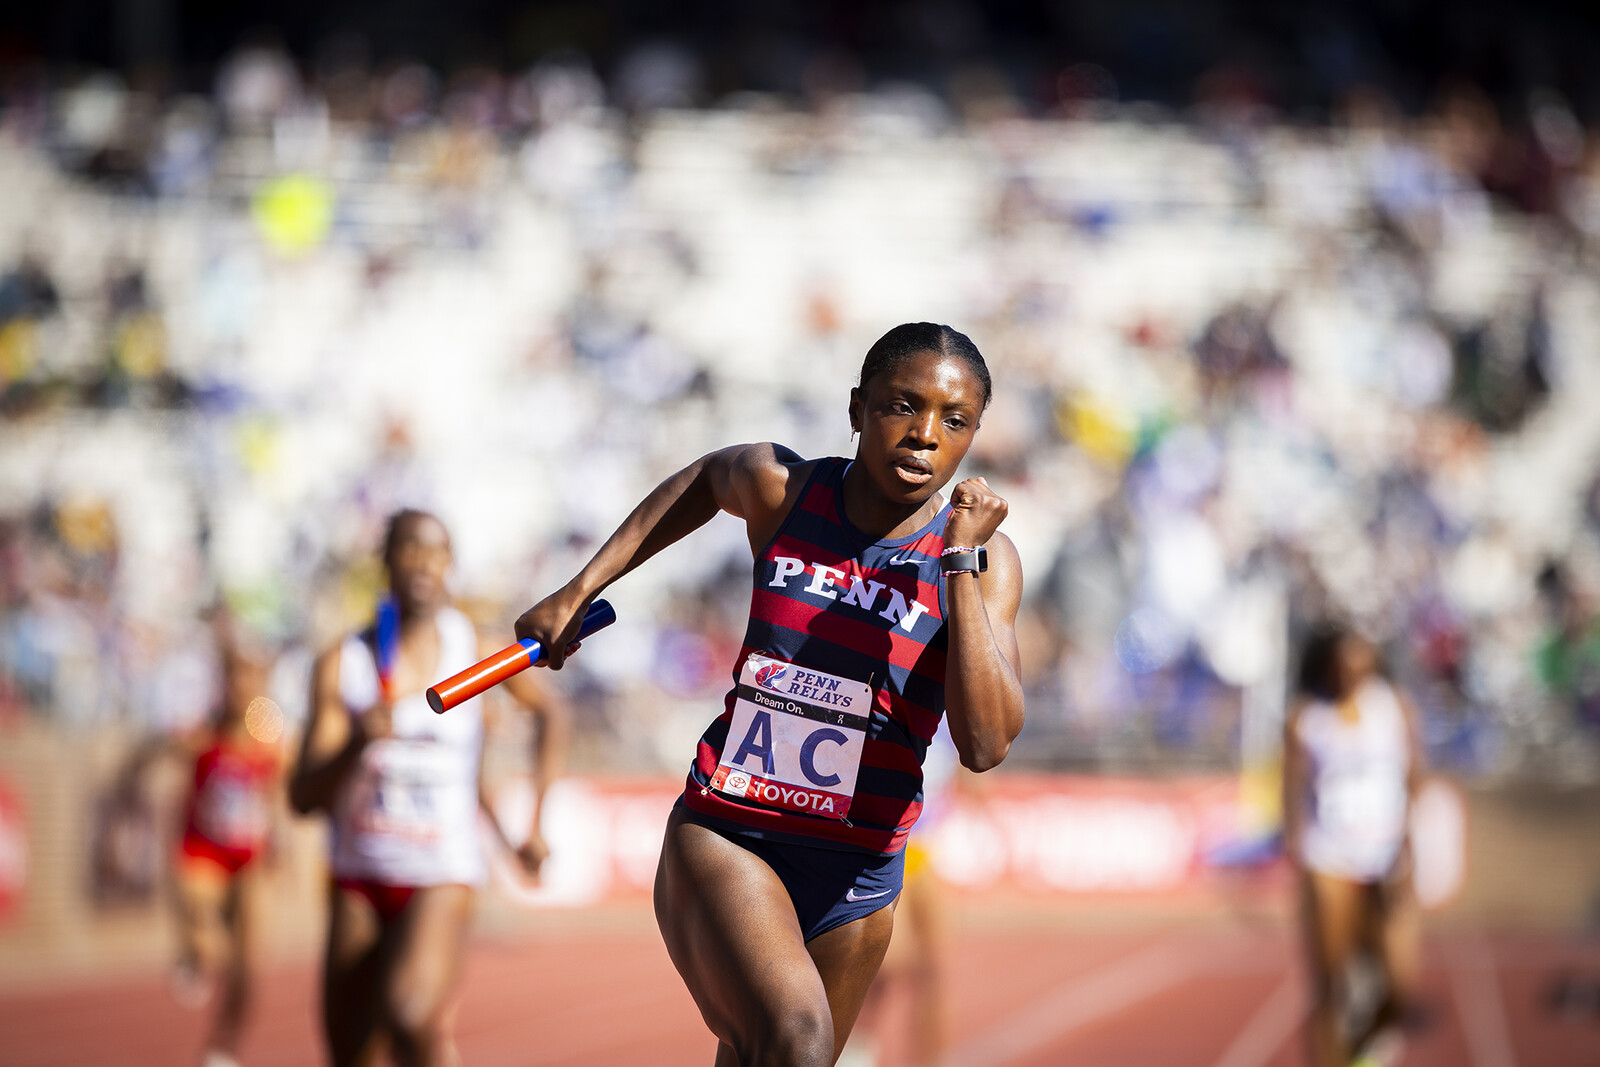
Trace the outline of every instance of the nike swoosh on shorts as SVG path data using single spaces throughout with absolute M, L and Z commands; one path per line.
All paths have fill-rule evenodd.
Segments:
M 847 890 L 846 899 L 851 902 L 859 902 L 873 899 L 887 895 L 893 890 L 886 890 L 870 894 L 858 894 L 855 887 L 853 886 Z

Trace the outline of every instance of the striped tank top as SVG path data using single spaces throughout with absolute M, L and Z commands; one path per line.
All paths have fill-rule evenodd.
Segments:
M 723 712 L 702 734 L 686 785 L 685 805 L 701 819 L 735 833 L 870 854 L 891 854 L 901 849 L 922 808 L 922 760 L 943 716 L 947 637 L 940 557 L 949 504 L 913 536 L 877 541 L 857 530 L 843 514 L 842 487 L 849 460 L 833 457 L 820 460 L 773 540 L 755 560 L 749 623 Z M 729 742 L 738 694 L 753 691 L 740 677 L 751 657 L 790 666 L 803 679 L 824 675 L 868 685 L 864 716 L 850 718 L 865 731 L 853 792 L 844 819 L 814 814 L 727 793 L 712 784 Z M 731 744 L 742 753 L 750 738 L 743 734 Z

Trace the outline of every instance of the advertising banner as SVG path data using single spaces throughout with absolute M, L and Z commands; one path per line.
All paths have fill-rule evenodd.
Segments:
M 924 849 L 935 871 L 959 894 L 1066 898 L 1090 895 L 1178 895 L 1255 882 L 1264 890 L 1280 884 L 1284 866 L 1275 832 L 1258 829 L 1236 778 L 1219 776 L 1155 781 L 1078 776 L 1011 775 L 968 779 L 934 805 L 912 835 L 912 847 Z M 671 780 L 573 777 L 559 781 L 548 791 L 543 825 L 551 853 L 539 887 L 522 882 L 502 845 L 494 851 L 497 884 L 517 901 L 532 906 L 580 906 L 649 897 L 666 819 L 683 786 Z M 1463 879 L 1464 805 L 1455 789 L 1437 781 L 1426 787 L 1414 809 L 1417 887 L 1425 905 L 1438 906 L 1453 897 Z M 528 826 L 533 796 L 527 780 L 512 779 L 495 792 L 495 816 L 515 844 L 514 828 Z

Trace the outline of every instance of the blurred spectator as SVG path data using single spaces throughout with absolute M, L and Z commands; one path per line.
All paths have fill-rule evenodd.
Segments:
M 61 304 L 60 295 L 53 279 L 41 261 L 31 252 L 25 251 L 14 268 L 0 276 L 0 406 L 11 407 L 27 402 L 30 385 L 40 370 L 41 350 L 45 345 L 41 338 L 42 322 L 58 314 Z
M 1536 649 L 1536 668 L 1538 680 L 1545 690 L 1578 721 L 1591 730 L 1600 730 L 1600 615 L 1582 592 L 1575 588 L 1565 569 L 1557 564 L 1547 564 L 1538 574 L 1538 585 L 1545 616 L 1545 624 Z

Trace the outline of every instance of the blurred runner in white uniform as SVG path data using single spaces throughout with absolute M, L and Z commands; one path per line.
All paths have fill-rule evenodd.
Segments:
M 343 782 L 332 807 L 331 868 L 336 882 L 410 888 L 452 884 L 478 886 L 485 881 L 486 865 L 476 828 L 478 805 L 478 771 L 483 739 L 483 697 L 468 700 L 444 716 L 433 713 L 421 689 L 394 700 L 389 709 L 390 735 L 369 742 L 355 771 Z M 339 649 L 339 697 L 353 716 L 364 716 L 382 700 L 380 672 L 370 631 L 347 637 Z M 442 679 L 471 665 L 480 658 L 478 637 L 471 621 L 454 608 L 442 607 L 434 615 L 439 647 L 436 672 Z
M 1353 1061 L 1380 1063 L 1396 1054 L 1402 1010 L 1410 1003 L 1417 977 L 1420 928 L 1411 879 L 1409 836 L 1410 807 L 1422 772 L 1416 717 L 1403 695 L 1380 673 L 1376 648 L 1353 632 L 1332 628 L 1314 633 L 1302 651 L 1300 697 L 1287 722 L 1284 765 L 1286 850 L 1300 871 L 1305 934 L 1314 1000 L 1308 1036 L 1314 1067 L 1345 1067 Z M 1350 1021 L 1352 964 L 1361 953 L 1369 954 L 1382 974 L 1383 994 L 1370 1020 Z
M 448 1023 L 475 886 L 485 879 L 485 864 L 478 833 L 478 773 L 483 741 L 483 697 L 436 716 L 425 702 L 425 688 L 495 651 L 480 642 L 469 619 L 449 606 L 445 579 L 451 560 L 450 538 L 441 521 L 426 512 L 406 510 L 392 518 L 383 549 L 392 593 L 372 626 L 322 653 L 314 666 L 310 721 L 290 788 L 291 803 L 302 813 L 320 809 L 331 814 L 332 879 L 323 993 L 324 1034 L 335 1066 L 371 1063 L 386 1045 L 401 1067 L 442 1063 L 451 1055 Z M 534 756 L 539 796 L 558 771 L 569 728 L 565 707 L 524 673 L 505 686 L 520 704 L 541 718 Z M 546 853 L 536 809 L 528 840 L 517 853 L 525 869 L 536 876 Z

